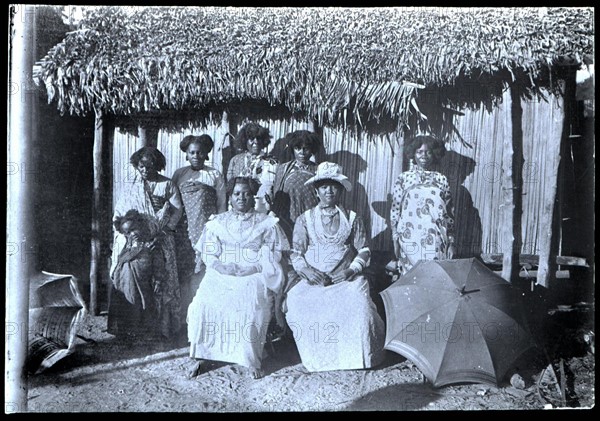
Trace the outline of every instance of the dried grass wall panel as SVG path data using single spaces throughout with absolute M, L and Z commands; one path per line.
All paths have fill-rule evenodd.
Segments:
M 510 127 L 511 110 L 507 106 L 510 102 L 507 96 L 491 113 L 485 110 L 462 110 L 465 115 L 456 118 L 455 125 L 461 136 L 472 148 L 466 146 L 457 141 L 449 144 L 449 152 L 444 160 L 443 171 L 448 177 L 455 200 L 457 224 L 457 238 L 460 255 L 475 255 L 480 251 L 486 253 L 502 253 L 502 247 L 500 208 L 502 197 L 501 173 L 502 163 L 502 147 L 504 136 L 511 136 Z M 522 121 L 524 166 L 523 175 L 522 254 L 540 254 L 540 233 L 551 225 L 551 221 L 543 210 L 553 206 L 554 198 L 552 192 L 556 187 L 558 167 L 558 148 L 561 140 L 564 115 L 562 111 L 562 100 L 548 95 L 548 101 L 522 101 L 523 115 Z
M 449 151 L 444 159 L 441 171 L 448 177 L 455 205 L 456 229 L 456 237 L 459 256 L 466 257 L 473 256 L 483 252 L 487 253 L 500 252 L 500 236 L 502 189 L 501 183 L 502 151 L 504 138 L 512 135 L 510 129 L 511 110 L 509 94 L 506 92 L 502 102 L 491 113 L 482 108 L 477 110 L 461 110 L 465 116 L 456 117 L 455 124 L 458 133 L 471 148 L 458 141 L 448 144 Z
M 164 130 L 158 130 L 157 148 L 166 156 L 166 167 L 162 174 L 170 178 L 176 169 L 188 165 L 184 154 L 179 148 L 180 141 L 186 136 L 190 134 L 196 135 L 207 134 L 211 136 L 215 145 L 206 164 L 212 166 L 223 173 L 223 149 L 229 146 L 229 142 L 227 118 L 226 113 L 220 124 L 212 124 L 203 129 L 187 129 L 179 133 L 171 133 Z M 142 146 L 141 138 L 128 134 L 122 133 L 116 128 L 114 136 L 113 164 L 115 185 L 113 191 L 113 200 L 120 195 L 125 183 L 132 181 L 135 174 L 133 167 L 129 163 L 129 157 Z M 257 123 L 269 128 L 273 138 L 267 150 L 271 151 L 277 140 L 283 137 L 288 133 L 297 130 L 313 130 L 313 123 L 294 120 L 258 120 Z M 240 128 L 246 122 L 240 123 Z
M 392 250 L 391 233 L 389 226 L 389 214 L 391 206 L 391 195 L 394 182 L 402 170 L 402 139 L 395 136 L 389 136 L 372 137 L 368 140 L 354 133 L 347 132 L 325 128 L 323 132 L 324 143 L 326 154 L 325 158 L 342 166 L 344 174 L 353 182 L 353 190 L 344 194 L 343 201 L 345 206 L 355 211 L 363 217 L 367 226 L 370 230 L 372 240 L 371 249 L 376 250 Z
M 456 130 L 471 148 L 456 140 L 448 145 L 449 150 L 440 169 L 448 178 L 455 202 L 459 255 L 466 257 L 484 253 L 501 253 L 500 207 L 502 194 L 501 177 L 503 139 L 511 135 L 510 126 L 511 111 L 506 105 L 511 101 L 505 100 L 490 112 L 484 109 L 461 111 L 465 114 L 455 119 Z M 393 184 L 402 170 L 403 139 L 399 136 L 389 135 L 368 138 L 348 131 L 323 128 L 325 154 L 324 158 L 342 165 L 344 172 L 355 184 L 354 191 L 345 194 L 344 204 L 362 215 L 371 231 L 373 250 L 392 250 L 389 216 Z M 525 162 L 523 173 L 523 253 L 539 254 L 539 233 L 551 223 L 542 216 L 544 207 L 552 206 L 558 166 L 557 148 L 548 148 L 549 142 L 559 145 L 563 120 L 562 101 L 549 96 L 549 102 L 539 101 L 523 102 L 523 150 Z M 220 124 L 214 124 L 202 130 L 188 130 L 177 134 L 158 131 L 158 146 L 167 159 L 167 167 L 163 174 L 169 177 L 179 167 L 186 165 L 185 154 L 179 150 L 179 141 L 188 134 L 209 134 L 216 143 L 208 164 L 222 171 L 222 151 L 228 144 L 228 127 L 225 120 Z M 128 159 L 141 145 L 138 137 L 120 133 L 117 128 L 115 132 L 113 162 L 115 172 L 113 198 L 120 194 L 124 183 L 132 180 L 134 173 Z M 295 130 L 313 130 L 312 123 L 293 120 L 258 120 L 259 124 L 269 127 L 273 138 L 268 150 L 272 149 L 278 139 Z

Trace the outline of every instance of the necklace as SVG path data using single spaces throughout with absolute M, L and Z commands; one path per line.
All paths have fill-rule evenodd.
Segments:
M 316 243 L 324 245 L 327 244 L 342 244 L 349 235 L 350 233 L 351 227 L 346 218 L 342 217 L 338 207 L 332 208 L 322 208 L 317 206 L 310 213 L 311 216 L 307 222 L 307 228 L 309 233 L 309 237 L 314 239 Z M 324 221 L 328 216 L 333 221 L 335 215 L 339 215 L 339 225 L 335 233 L 328 233 L 326 227 L 328 227 Z M 327 215 L 322 215 L 324 211 Z
M 312 165 L 309 163 L 303 164 L 296 160 L 295 162 L 295 166 L 300 170 L 307 171 L 311 171 L 311 169 Z
M 234 238 L 238 238 L 240 240 L 244 239 L 248 239 L 254 228 L 256 222 L 255 213 L 253 210 L 246 212 L 241 212 L 233 209 L 231 212 L 231 216 L 228 224 L 227 222 L 225 226 L 227 230 Z
M 328 226 L 332 223 L 335 217 L 339 212 L 337 208 L 327 208 L 323 207 L 322 209 L 321 207 L 321 217 L 323 225 Z

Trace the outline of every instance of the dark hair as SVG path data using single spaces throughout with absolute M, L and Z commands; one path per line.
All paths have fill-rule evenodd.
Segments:
M 251 122 L 243 126 L 239 131 L 235 139 L 239 149 L 247 150 L 247 140 L 255 138 L 260 142 L 260 149 L 264 148 L 269 144 L 272 137 L 269 132 L 269 129 L 263 127 L 256 123 Z
M 317 134 L 313 132 L 306 130 L 298 130 L 288 134 L 286 137 L 287 146 L 292 150 L 298 146 L 306 145 L 314 156 L 317 153 L 321 144 L 321 140 Z
M 259 187 L 259 183 L 254 179 L 250 177 L 235 177 L 227 181 L 226 190 L 228 197 L 232 194 L 236 184 L 243 184 L 248 185 L 253 195 L 257 194 Z
M 340 190 L 345 190 L 345 187 L 339 182 L 335 180 L 331 179 L 321 179 L 316 181 L 313 184 L 314 188 L 317 189 L 322 186 L 326 184 L 337 184 Z
M 439 162 L 442 159 L 446 152 L 446 148 L 444 142 L 431 136 L 427 135 L 420 135 L 413 138 L 409 139 L 405 145 L 404 149 L 404 153 L 406 157 L 410 160 L 414 158 L 417 149 L 418 149 L 423 145 L 427 145 L 431 149 L 433 158 L 435 163 Z
M 122 230 L 122 225 L 126 222 L 131 222 L 132 228 L 136 229 L 140 232 L 141 240 L 144 241 L 148 240 L 150 236 L 150 230 L 144 215 L 140 214 L 137 210 L 131 209 L 125 213 L 125 215 L 116 217 L 113 223 L 115 228 L 119 233 L 123 233 Z
M 183 152 L 187 152 L 188 147 L 193 144 L 199 145 L 200 149 L 203 153 L 208 154 L 213 148 L 214 144 L 213 139 L 208 135 L 204 134 L 199 136 L 189 135 L 184 137 L 180 143 L 180 148 Z
M 137 168 L 141 160 L 145 158 L 151 160 L 153 163 L 154 168 L 158 171 L 162 171 L 166 166 L 166 158 L 159 150 L 154 147 L 147 146 L 141 148 L 132 154 L 130 158 L 130 162 L 133 166 Z

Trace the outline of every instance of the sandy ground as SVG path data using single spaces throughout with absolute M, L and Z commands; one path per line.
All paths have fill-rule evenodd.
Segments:
M 88 316 L 78 331 L 87 341 L 79 339 L 74 352 L 43 373 L 29 377 L 28 412 L 271 412 L 304 411 L 393 411 L 538 409 L 560 407 L 591 408 L 595 401 L 595 359 L 589 351 L 576 356 L 562 358 L 565 383 L 563 396 L 550 370 L 542 371 L 534 364 L 519 372 L 525 384 L 512 386 L 508 380 L 498 386 L 483 384 L 466 384 L 435 388 L 425 381 L 416 366 L 399 355 L 388 351 L 386 361 L 376 369 L 311 373 L 304 371 L 293 342 L 277 341 L 263 363 L 267 376 L 258 380 L 251 379 L 245 369 L 235 365 L 214 363 L 211 370 L 190 381 L 185 375 L 190 363 L 185 342 L 174 345 L 138 342 L 133 344 L 120 343 L 106 333 L 106 316 Z M 553 366 L 560 374 L 560 358 Z

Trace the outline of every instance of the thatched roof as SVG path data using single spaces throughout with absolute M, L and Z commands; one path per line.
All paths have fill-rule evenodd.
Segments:
M 404 8 L 255 8 L 173 7 L 147 8 L 105 7 L 91 9 L 77 31 L 70 33 L 35 66 L 36 78 L 46 85 L 49 101 L 56 100 L 60 113 L 84 114 L 95 109 L 114 115 L 125 115 L 158 110 L 187 110 L 245 100 L 261 100 L 319 120 L 324 124 L 340 122 L 345 117 L 354 117 L 359 122 L 388 116 L 402 124 L 416 111 L 418 92 L 421 88 L 452 86 L 461 78 L 477 79 L 498 73 L 525 74 L 533 83 L 544 70 L 566 61 L 577 64 L 593 53 L 593 8 L 408 9 Z

